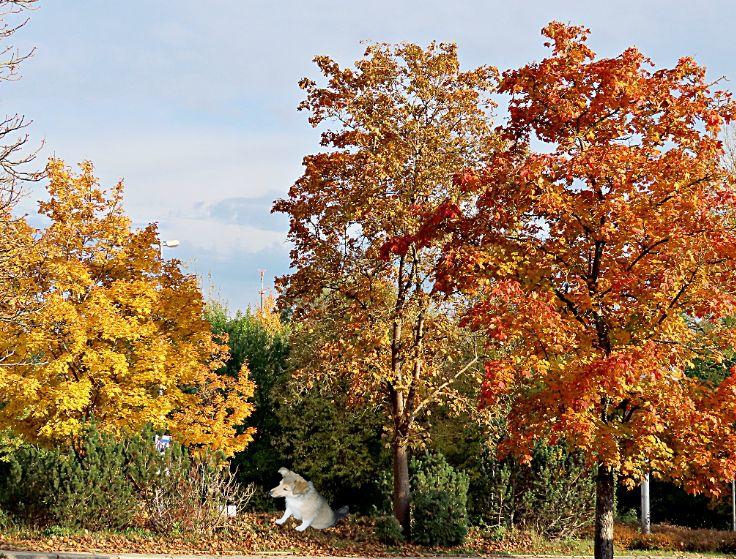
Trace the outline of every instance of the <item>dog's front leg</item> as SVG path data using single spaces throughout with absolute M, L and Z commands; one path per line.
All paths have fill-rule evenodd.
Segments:
M 281 525 L 286 522 L 287 519 L 292 516 L 292 511 L 287 507 L 285 511 L 283 516 L 275 521 L 275 523 Z
M 302 523 L 298 527 L 297 525 L 296 530 L 301 532 L 305 530 L 311 525 L 313 519 L 304 519 Z

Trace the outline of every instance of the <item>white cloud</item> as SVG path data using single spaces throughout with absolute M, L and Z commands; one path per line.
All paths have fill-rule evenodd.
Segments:
M 162 238 L 175 238 L 192 247 L 202 254 L 207 254 L 223 260 L 231 257 L 236 253 L 257 253 L 268 250 L 286 252 L 286 234 L 282 232 L 268 231 L 234 223 L 221 223 L 211 220 L 191 218 L 173 218 L 165 222 L 161 228 Z

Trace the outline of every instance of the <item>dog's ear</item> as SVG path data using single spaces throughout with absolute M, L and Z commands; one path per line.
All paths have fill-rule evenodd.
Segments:
M 293 493 L 298 494 L 302 494 L 306 493 L 309 489 L 309 483 L 302 479 L 297 479 L 294 484 Z
M 281 467 L 278 471 L 278 473 L 282 475 L 283 478 L 291 472 L 286 468 L 284 467 Z

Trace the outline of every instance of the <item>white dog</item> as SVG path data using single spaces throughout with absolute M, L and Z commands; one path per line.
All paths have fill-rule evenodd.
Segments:
M 312 483 L 307 481 L 299 475 L 283 467 L 278 472 L 283 476 L 280 484 L 269 492 L 270 496 L 274 498 L 286 497 L 286 509 L 283 516 L 275 521 L 280 526 L 291 516 L 303 522 L 295 529 L 302 532 L 308 527 L 322 529 L 330 527 L 347 515 L 349 511 L 347 505 L 333 512 L 325 499 L 317 492 Z

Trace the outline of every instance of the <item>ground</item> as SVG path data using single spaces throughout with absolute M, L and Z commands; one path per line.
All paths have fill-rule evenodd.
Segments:
M 466 555 L 479 556 L 519 554 L 592 556 L 592 541 L 585 539 L 547 541 L 527 533 L 516 531 L 502 534 L 497 531 L 472 529 L 464 546 L 452 548 L 430 548 L 406 544 L 396 547 L 385 546 L 376 539 L 373 530 L 373 519 L 364 517 L 350 517 L 334 528 L 322 531 L 309 529 L 302 534 L 294 530 L 296 523 L 292 518 L 283 526 L 274 525 L 274 514 L 248 514 L 234 521 L 229 530 L 210 535 L 177 534 L 161 535 L 141 530 L 130 530 L 123 532 L 98 532 L 76 531 L 55 527 L 39 530 L 27 528 L 9 528 L 0 532 L 0 549 L 54 552 L 90 552 L 110 554 L 131 553 L 160 554 L 203 554 L 222 555 L 281 554 L 317 556 L 358 556 L 367 557 L 390 556 L 415 557 L 445 555 Z M 674 552 L 679 557 L 702 553 L 733 555 L 736 551 L 736 533 L 655 526 L 651 536 L 641 536 L 633 525 L 616 525 L 616 555 L 660 555 Z

